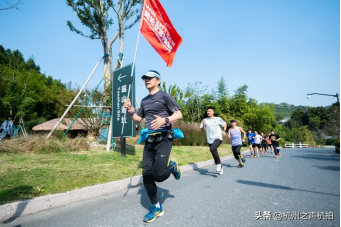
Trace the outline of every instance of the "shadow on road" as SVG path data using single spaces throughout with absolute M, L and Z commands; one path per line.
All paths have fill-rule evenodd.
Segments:
M 309 191 L 311 190 L 296 189 L 291 187 L 285 186 L 280 185 L 272 184 L 265 183 L 252 181 L 242 180 L 238 180 L 235 182 L 239 183 L 254 186 L 264 187 L 277 189 L 288 190 L 296 191 L 309 192 L 319 194 L 330 195 L 340 197 L 340 195 L 327 193 L 321 192 Z
M 229 164 L 223 164 L 222 162 L 222 166 L 229 168 L 236 167 L 237 165 L 236 166 L 232 166 Z
M 21 200 L 25 200 L 18 204 L 15 211 L 11 216 L 10 218 L 3 222 L 1 223 L 7 224 L 12 222 L 17 218 L 21 216 L 21 215 L 25 210 L 29 202 L 34 195 L 34 189 L 32 186 L 26 185 L 21 185 L 23 186 L 18 186 L 14 188 L 6 190 L 0 191 L 1 197 L 1 198 L 6 199 L 16 196 Z M 0 205 L 4 205 L 6 202 L 2 200 L 0 200 Z
M 311 159 L 325 161 L 335 161 L 340 162 L 340 156 L 338 155 L 329 156 L 323 155 L 315 155 L 307 154 L 309 155 L 296 156 L 292 156 L 290 157 L 296 158 Z
M 340 167 L 338 166 L 315 166 L 315 167 L 325 170 L 336 171 L 340 171 Z
M 7 224 L 12 222 L 19 217 L 20 217 L 20 216 L 26 208 L 29 202 L 29 200 L 25 200 L 27 201 L 20 202 L 17 207 L 15 213 L 12 215 L 10 216 L 12 217 L 7 220 L 1 223 Z M 19 226 L 21 226 L 20 224 Z
M 132 185 L 132 180 L 133 178 L 136 174 L 138 169 L 141 168 L 142 168 L 142 161 L 140 161 L 140 162 L 134 173 L 130 179 L 130 182 L 128 186 L 127 185 L 127 190 L 124 195 L 125 196 L 126 196 L 130 188 L 136 187 Z
M 206 169 L 202 169 L 198 168 L 199 169 L 195 169 L 193 170 L 197 172 L 201 175 L 214 177 L 218 177 L 218 173 L 216 172 L 212 173 L 214 172 L 210 172 Z
M 171 198 L 175 198 L 175 196 L 170 194 L 169 195 L 169 190 L 162 188 L 158 186 L 157 187 L 157 196 L 160 204 L 162 205 L 165 201 L 166 199 Z M 150 199 L 149 198 L 145 190 L 143 185 L 142 185 L 139 190 L 137 194 L 141 194 L 141 197 L 140 202 L 143 207 L 147 209 L 149 209 L 151 205 Z

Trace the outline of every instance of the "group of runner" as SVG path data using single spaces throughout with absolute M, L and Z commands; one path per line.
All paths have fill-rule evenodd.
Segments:
M 275 134 L 274 130 L 271 130 L 270 134 L 267 135 L 269 136 L 265 136 L 263 132 L 262 132 L 260 136 L 257 131 L 254 131 L 254 134 L 251 129 L 248 129 L 247 138 L 248 136 L 248 144 L 250 149 L 251 155 L 251 157 L 255 157 L 253 158 L 259 157 L 259 151 L 265 155 L 267 155 L 267 150 L 270 149 L 271 151 L 271 155 L 274 151 L 275 153 L 275 158 L 278 158 L 280 155 L 279 143 L 277 142 L 282 138 L 276 134 Z
M 264 152 L 265 156 L 269 147 L 271 149 L 271 153 L 275 152 L 275 159 L 280 155 L 278 142 L 281 138 L 272 130 L 268 136 L 265 136 L 263 131 L 260 136 L 256 130 L 253 134 L 252 129 L 248 129 L 248 134 L 242 128 L 237 126 L 237 123 L 235 119 L 230 120 L 231 128 L 228 129 L 228 133 L 226 133 L 227 124 L 219 117 L 214 117 L 214 108 L 210 106 L 207 110 L 207 116 L 209 117 L 204 119 L 199 127 L 204 131 L 206 131 L 207 140 L 208 144 L 216 165 L 217 166 L 216 171 L 221 175 L 223 174 L 223 170 L 217 149 L 221 144 L 223 139 L 222 136 L 227 135 L 232 141 L 232 147 L 233 155 L 240 165 L 236 166 L 242 168 L 244 165 L 245 159 L 240 151 L 247 136 L 251 154 L 251 157 L 259 157 L 259 151 Z M 243 134 L 243 138 L 242 140 L 241 134 Z
M 182 119 L 182 114 L 179 106 L 171 95 L 159 89 L 161 82 L 161 74 L 155 70 L 151 70 L 141 76 L 149 93 L 141 102 L 140 107 L 136 113 L 129 98 L 125 100 L 124 105 L 130 117 L 135 124 L 139 124 L 143 118 L 145 119 L 146 133 L 142 138 L 146 139 L 143 152 L 142 169 L 143 184 L 147 194 L 151 202 L 151 206 L 148 213 L 144 217 L 143 221 L 148 223 L 152 222 L 158 217 L 164 215 L 164 210 L 158 200 L 156 182 L 162 182 L 169 178 L 170 174 L 174 176 L 176 180 L 180 180 L 182 172 L 175 159 L 169 159 L 174 138 L 177 138 L 179 131 L 172 129 L 172 123 Z M 232 139 L 232 150 L 235 158 L 239 163 L 238 167 L 242 167 L 245 160 L 240 151 L 243 143 L 246 138 L 246 133 L 242 128 L 237 126 L 236 120 L 231 120 L 231 126 L 226 134 L 227 124 L 220 118 L 214 116 L 214 109 L 211 107 L 207 109 L 208 118 L 203 119 L 200 127 L 206 132 L 208 144 L 216 165 L 216 170 L 221 176 L 223 173 L 223 169 L 219 155 L 217 150 L 222 142 L 223 136 L 227 136 Z M 264 138 L 249 131 L 248 136 L 250 147 L 251 154 L 252 152 L 251 148 L 258 154 L 258 149 L 261 147 L 253 144 L 258 144 L 262 142 Z M 277 151 L 279 136 L 272 131 L 270 138 L 273 149 L 277 158 Z M 243 134 L 243 139 L 240 135 Z

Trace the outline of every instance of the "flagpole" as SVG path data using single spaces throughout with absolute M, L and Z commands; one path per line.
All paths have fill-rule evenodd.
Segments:
M 133 80 L 133 75 L 135 63 L 137 50 L 138 46 L 139 39 L 140 33 L 140 29 L 139 31 L 136 46 L 134 57 L 132 69 L 131 73 L 131 77 L 130 78 L 128 91 L 127 98 L 129 98 L 130 94 L 130 92 Z M 124 117 L 122 123 L 122 127 L 120 140 L 121 144 L 121 155 L 124 156 L 125 156 L 125 148 L 124 151 L 122 154 L 123 136 L 124 128 L 126 119 L 126 115 L 127 111 L 125 107 L 126 112 L 125 110 Z M 125 147 L 125 145 L 123 146 Z

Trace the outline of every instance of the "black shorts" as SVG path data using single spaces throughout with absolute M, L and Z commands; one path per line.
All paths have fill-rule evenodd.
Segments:
M 248 141 L 248 145 L 253 145 L 255 143 L 249 142 Z
M 238 161 L 240 154 L 241 156 L 240 152 L 242 145 L 238 145 L 236 146 L 232 146 L 232 149 L 235 159 L 237 159 Z
M 254 144 L 256 143 L 252 144 L 252 147 L 255 148 L 256 147 L 261 148 L 261 145 L 259 144 Z
M 266 143 L 262 143 L 262 147 L 263 149 L 267 149 L 268 148 L 268 144 Z
M 271 148 L 272 146 L 272 144 L 268 144 L 268 147 Z

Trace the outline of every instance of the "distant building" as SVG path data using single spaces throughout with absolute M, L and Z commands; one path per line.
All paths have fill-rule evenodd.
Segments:
M 92 127 L 100 127 L 101 121 L 101 119 L 100 119 L 95 118 L 91 119 L 78 118 L 69 130 L 68 135 L 72 136 L 70 137 L 75 137 L 79 135 L 82 135 L 86 136 L 86 134 L 89 138 L 93 136 L 91 132 L 90 134 L 88 131 L 89 124 Z M 59 118 L 58 118 L 51 120 L 33 127 L 32 130 L 36 132 L 48 132 L 52 130 L 59 120 Z M 72 122 L 72 119 L 66 118 L 64 118 L 61 123 L 60 123 L 56 129 L 56 130 L 60 130 L 65 132 L 69 127 Z
M 289 121 L 290 119 L 291 118 L 287 118 L 277 121 L 278 123 L 279 124 L 283 125 Z

